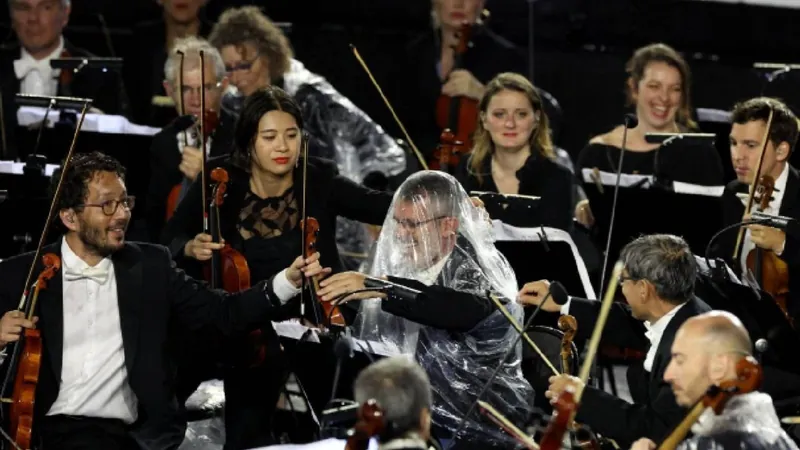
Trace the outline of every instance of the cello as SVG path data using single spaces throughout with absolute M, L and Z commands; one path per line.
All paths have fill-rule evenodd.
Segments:
M 464 144 L 457 153 L 447 154 L 436 148 L 433 155 L 433 159 L 430 163 L 430 168 L 450 172 L 450 168 L 457 166 L 461 156 L 467 154 L 472 147 L 472 136 L 476 129 L 479 112 L 478 100 L 461 96 L 453 97 L 442 94 L 437 98 L 436 109 L 436 125 L 445 132 L 453 133 L 454 139 Z M 485 25 L 489 18 L 489 11 L 484 9 L 480 16 L 474 24 L 464 23 L 456 33 L 458 43 L 453 47 L 454 57 L 452 71 L 463 69 L 465 53 L 474 45 L 472 40 L 474 36 L 484 29 Z
M 3 399 L 3 403 L 10 403 L 9 412 L 9 432 L 5 437 L 10 440 L 15 447 L 27 450 L 31 449 L 34 425 L 36 394 L 42 359 L 43 341 L 40 330 L 26 328 L 15 345 L 1 389 L 4 395 L 13 375 L 14 383 L 11 399 Z M 27 320 L 32 320 L 35 315 L 39 293 L 56 274 L 60 270 L 61 260 L 56 254 L 48 253 L 42 256 L 43 269 L 32 284 L 33 275 L 46 240 L 47 234 L 56 212 L 56 206 L 61 195 L 65 175 L 69 169 L 69 164 L 73 156 L 78 135 L 92 101 L 88 99 L 73 99 L 83 103 L 81 114 L 75 129 L 72 142 L 65 158 L 56 190 L 51 201 L 49 210 L 24 286 L 18 310 L 23 312 Z
M 747 255 L 745 259 L 745 266 L 754 276 L 756 281 L 764 292 L 769 293 L 787 318 L 790 324 L 794 326 L 793 320 L 788 312 L 787 305 L 789 290 L 789 274 L 788 265 L 772 251 L 755 246 Z M 750 185 L 748 198 L 742 220 L 744 222 L 746 217 L 750 215 L 755 203 L 763 211 L 769 207 L 775 187 L 775 180 L 769 175 L 762 175 L 762 167 L 771 130 L 774 110 L 770 109 L 765 130 L 755 175 Z M 740 226 L 734 251 L 733 261 L 738 263 L 745 231 L 745 227 Z
M 684 419 L 675 428 L 665 440 L 658 446 L 658 450 L 674 450 L 684 439 L 694 424 L 707 408 L 711 408 L 715 414 L 720 414 L 729 400 L 734 396 L 752 392 L 760 387 L 763 376 L 761 367 L 753 356 L 746 356 L 739 360 L 736 367 L 736 379 L 724 381 L 718 386 L 713 385 L 709 388 L 704 396 L 697 402 Z

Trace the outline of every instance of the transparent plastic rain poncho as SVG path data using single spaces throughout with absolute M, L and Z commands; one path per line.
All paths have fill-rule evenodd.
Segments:
M 709 409 L 704 412 L 692 428 L 694 436 L 684 441 L 678 446 L 676 450 L 710 450 L 743 449 L 758 450 L 762 449 L 787 450 L 798 450 L 797 446 L 782 428 L 770 396 L 760 392 L 753 392 L 732 397 L 727 403 L 721 414 L 717 415 Z
M 396 192 L 389 213 L 364 269 L 370 275 L 399 277 L 485 297 L 487 290 L 498 296 L 519 323 L 523 318 L 523 308 L 515 302 L 518 288 L 513 270 L 505 258 L 494 246 L 491 223 L 484 209 L 474 207 L 466 192 L 452 176 L 438 171 L 423 171 L 410 176 Z M 354 326 L 356 336 L 396 347 L 400 353 L 414 356 L 428 374 L 431 381 L 434 401 L 433 422 L 451 434 L 458 430 L 462 420 L 478 394 L 517 337 L 516 331 L 497 308 L 472 329 L 465 333 L 445 330 L 419 324 L 383 311 L 381 300 L 371 299 L 362 301 Z M 519 342 L 482 398 L 520 427 L 527 425 L 532 417 L 533 390 L 521 373 L 521 348 Z M 462 439 L 514 447 L 514 443 L 502 430 L 482 416 L 476 407 L 460 435 Z M 459 315 L 459 304 L 452 304 L 452 315 Z

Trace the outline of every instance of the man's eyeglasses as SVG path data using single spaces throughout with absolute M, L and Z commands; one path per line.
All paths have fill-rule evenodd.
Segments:
M 110 200 L 97 204 L 85 204 L 77 205 L 77 207 L 97 207 L 101 208 L 104 214 L 108 216 L 113 216 L 116 212 L 119 206 L 121 205 L 129 211 L 133 209 L 135 204 L 135 196 L 129 196 L 119 200 Z
M 239 62 L 233 65 L 226 65 L 225 70 L 229 75 L 234 72 L 241 71 L 249 71 L 252 67 L 258 58 L 258 54 L 253 59 Z
M 395 222 L 401 227 L 407 229 L 416 229 L 425 224 L 438 220 L 445 218 L 446 217 L 442 216 L 419 221 L 415 221 L 406 219 L 400 219 L 394 218 Z
M 618 279 L 618 284 L 621 285 L 626 281 L 638 281 L 642 278 L 628 276 L 620 275 Z

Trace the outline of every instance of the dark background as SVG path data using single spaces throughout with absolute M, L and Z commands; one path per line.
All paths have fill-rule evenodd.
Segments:
M 800 22 L 800 9 L 793 9 L 699 1 L 655 0 L 534 0 L 534 83 L 556 96 L 564 111 L 564 121 L 557 142 L 575 156 L 591 136 L 608 130 L 620 121 L 624 112 L 624 63 L 636 47 L 659 41 L 672 45 L 690 59 L 693 72 L 693 102 L 695 107 L 729 109 L 736 101 L 763 93 L 786 99 L 796 112 L 800 110 L 800 73 L 786 73 L 767 87 L 763 72 L 750 68 L 755 61 L 800 62 L 800 36 L 795 25 Z M 275 21 L 291 24 L 289 35 L 297 57 L 310 69 L 328 78 L 331 83 L 398 138 L 400 132 L 347 45 L 355 44 L 380 83 L 390 74 L 402 74 L 404 68 L 393 66 L 392 53 L 430 25 L 430 3 L 425 0 L 267 0 L 259 2 L 240 0 L 210 0 L 204 14 L 211 23 L 229 5 L 257 4 Z M 129 30 L 134 23 L 159 17 L 160 9 L 152 0 L 73 0 L 73 13 L 65 36 L 76 44 L 104 57 L 113 54 L 123 57 L 134 43 Z M 529 0 L 489 0 L 486 6 L 491 12 L 490 28 L 523 48 L 529 48 Z M 8 24 L 8 8 L 1 8 L 0 35 L 13 40 Z M 112 46 L 102 32 L 102 22 L 107 24 Z

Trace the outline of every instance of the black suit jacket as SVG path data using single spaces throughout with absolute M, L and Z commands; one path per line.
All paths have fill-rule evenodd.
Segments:
M 154 135 L 149 152 L 150 166 L 150 180 L 149 180 L 145 214 L 148 228 L 149 238 L 152 242 L 157 242 L 163 230 L 166 220 L 167 199 L 173 187 L 182 182 L 184 177 L 179 168 L 182 158 L 178 145 L 178 134 L 194 122 L 186 116 L 173 120 L 170 124 Z M 220 121 L 211 138 L 210 158 L 229 154 L 232 148 L 235 118 L 223 111 L 220 116 Z
M 252 289 L 238 294 L 210 291 L 175 267 L 166 248 L 157 245 L 141 243 L 126 243 L 112 258 L 116 279 L 125 359 L 129 383 L 138 400 L 138 419 L 131 430 L 144 449 L 158 450 L 178 448 L 184 437 L 185 423 L 179 415 L 178 403 L 175 399 L 172 361 L 166 346 L 171 323 L 176 322 L 189 329 L 222 337 L 235 333 L 248 331 L 267 320 L 281 303 L 271 290 L 271 283 L 259 284 Z M 44 347 L 36 400 L 36 416 L 43 417 L 58 396 L 62 366 L 76 361 L 62 361 L 63 347 L 63 314 L 62 291 L 62 273 L 57 273 L 46 289 L 41 291 L 37 304 L 40 328 Z M 3 313 L 17 308 L 23 285 L 34 254 L 26 253 L 1 262 L 0 267 L 0 307 Z M 60 256 L 60 241 L 44 248 L 43 253 L 54 253 Z M 42 269 L 40 262 L 34 274 L 38 274 Z M 9 364 L 4 364 L 3 371 L 8 370 Z
M 797 323 L 800 319 L 800 227 L 797 223 L 793 223 L 786 229 L 786 241 L 784 250 L 780 257 L 787 263 L 789 270 L 789 298 L 787 302 L 787 310 Z M 746 184 L 734 180 L 727 185 L 722 197 L 723 207 L 724 225 L 728 226 L 742 221 L 744 210 L 744 203 L 736 196 L 736 192 L 747 193 L 749 188 Z M 785 190 L 779 211 L 779 215 L 796 219 L 800 219 L 800 172 L 790 165 Z M 712 256 L 724 259 L 737 274 L 741 274 L 741 262 L 732 260 L 738 232 L 738 228 L 728 231 L 720 236 L 718 241 L 712 250 Z
M 120 74 L 113 71 L 105 72 L 99 69 L 84 68 L 73 76 L 71 83 L 67 85 L 59 83 L 57 95 L 93 99 L 92 107 L 98 108 L 106 114 L 123 115 L 128 116 L 127 97 Z M 21 57 L 21 48 L 18 43 L 13 43 L 0 49 L 0 88 L 2 92 L 3 122 L 6 132 L 7 148 L 3 150 L 2 159 L 14 159 L 20 155 L 15 140 L 15 128 L 18 124 L 16 112 L 18 108 L 15 102 L 15 95 L 20 92 L 21 80 L 18 80 L 14 71 L 13 62 Z M 64 50 L 71 57 L 96 57 L 86 50 L 74 46 L 65 39 L 64 44 Z
M 627 448 L 636 440 L 643 437 L 659 442 L 685 417 L 687 410 L 676 403 L 671 387 L 662 378 L 671 358 L 671 347 L 678 329 L 689 318 L 711 310 L 709 306 L 695 296 L 680 308 L 667 325 L 658 346 L 650 373 L 645 371 L 642 363 L 629 366 L 627 377 L 633 404 L 600 390 L 590 387 L 585 388 L 576 420 L 620 444 L 621 448 Z M 602 336 L 604 343 L 646 351 L 650 344 L 644 334 L 645 330 L 644 323 L 632 317 L 629 306 L 619 303 L 613 303 Z M 595 324 L 599 311 L 601 302 L 572 298 L 568 313 L 574 316 L 579 324 Z M 578 339 L 582 339 L 591 334 L 593 326 L 578 327 Z

